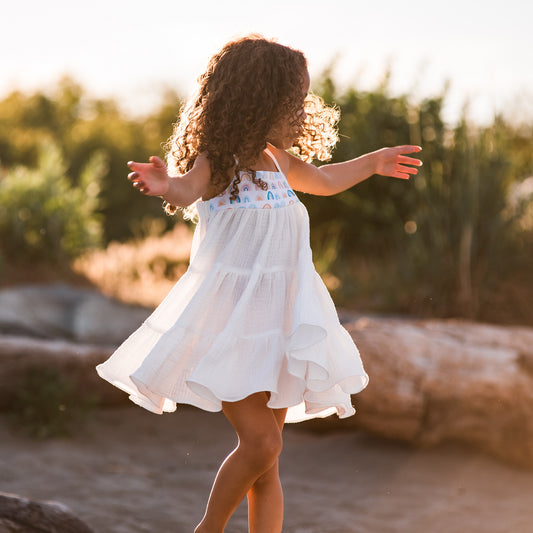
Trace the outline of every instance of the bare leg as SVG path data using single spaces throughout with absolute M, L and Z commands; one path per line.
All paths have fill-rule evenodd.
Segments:
M 194 533 L 222 533 L 227 522 L 232 514 L 258 478 L 275 466 L 282 447 L 281 431 L 276 417 L 273 410 L 267 407 L 268 397 L 266 392 L 254 394 L 238 402 L 223 402 L 223 411 L 238 434 L 238 444 L 234 451 L 227 457 L 218 472 L 211 492 L 204 517 Z M 278 533 L 271 529 L 268 533 Z
M 249 529 L 249 533 L 277 533 L 282 531 L 283 515 L 283 495 L 282 488 L 279 476 L 279 461 L 276 459 L 276 463 L 266 472 L 259 477 L 252 486 L 247 495 L 248 499 Z M 281 434 L 283 427 L 287 409 L 278 409 L 273 411 Z

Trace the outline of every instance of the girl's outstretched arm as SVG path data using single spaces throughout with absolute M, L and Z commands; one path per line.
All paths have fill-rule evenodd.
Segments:
M 169 203 L 178 207 L 186 207 L 206 194 L 209 188 L 211 174 L 209 162 L 206 156 L 200 155 L 196 160 L 191 170 L 182 176 L 174 177 L 169 176 L 166 165 L 159 157 L 151 156 L 148 163 L 128 162 L 128 167 L 133 171 L 127 176 L 134 187 L 142 193 L 149 196 L 159 196 Z
M 384 148 L 345 162 L 325 165 L 317 167 L 304 162 L 298 158 L 287 154 L 288 162 L 287 178 L 292 188 L 299 191 L 317 195 L 332 195 L 343 191 L 357 184 L 375 174 L 403 179 L 407 179 L 418 172 L 417 168 L 423 164 L 420 160 L 404 155 L 422 151 L 420 146 L 404 145 L 390 148 Z

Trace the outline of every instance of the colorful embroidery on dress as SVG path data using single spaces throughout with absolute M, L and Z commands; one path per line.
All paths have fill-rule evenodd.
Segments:
M 268 209 L 285 207 L 291 205 L 299 201 L 296 195 L 281 172 L 257 171 L 260 176 L 262 181 L 267 184 L 268 188 L 266 192 L 259 186 L 255 184 L 247 173 L 241 173 L 241 182 L 239 185 L 239 194 L 235 200 L 230 199 L 233 181 L 225 191 L 216 197 L 206 201 L 209 206 L 209 211 L 217 211 L 223 209 L 239 209 L 243 208 Z M 244 185 L 242 181 L 247 181 Z

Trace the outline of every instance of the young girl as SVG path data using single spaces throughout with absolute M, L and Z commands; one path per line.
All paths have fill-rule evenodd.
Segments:
M 153 313 L 98 370 L 100 376 L 129 393 L 131 400 L 155 413 L 176 410 L 176 403 L 188 403 L 209 411 L 222 411 L 237 432 L 238 444 L 222 465 L 216 477 L 205 513 L 195 533 L 220 533 L 243 498 L 247 495 L 250 533 L 274 533 L 282 531 L 283 501 L 278 469 L 283 423 L 336 414 L 343 419 L 355 413 L 349 396 L 362 390 L 368 383 L 357 349 L 347 331 L 340 324 L 332 301 L 312 262 L 307 211 L 293 191 L 333 196 L 375 174 L 407 179 L 422 162 L 404 155 L 421 150 L 415 146 L 385 148 L 350 161 L 316 167 L 305 161 L 327 159 L 337 139 L 335 128 L 338 113 L 308 92 L 310 80 L 303 53 L 253 35 L 230 43 L 214 56 L 199 81 L 198 93 L 184 109 L 169 143 L 168 167 L 156 156 L 147 163 L 129 162 L 131 183 L 143 194 L 162 197 L 169 213 L 180 207 L 196 212 L 199 219 L 192 245 L 190 268 Z

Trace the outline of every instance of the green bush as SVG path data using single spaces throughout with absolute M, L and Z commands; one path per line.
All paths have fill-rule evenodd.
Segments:
M 66 76 L 47 92 L 41 90 L 28 94 L 15 91 L 0 100 L 0 163 L 8 169 L 21 165 L 28 168 L 37 168 L 42 142 L 52 140 L 63 156 L 65 174 L 72 185 L 79 185 L 82 172 L 96 152 L 105 155 L 106 167 L 102 180 L 100 213 L 103 230 L 102 238 L 105 244 L 112 240 L 124 240 L 132 236 L 131 223 L 141 217 L 162 217 L 167 227 L 173 226 L 173 219 L 163 215 L 160 199 L 147 199 L 128 184 L 126 177 L 129 171 L 125 163 L 130 160 L 144 161 L 151 155 L 163 156 L 162 145 L 170 135 L 180 106 L 180 100 L 176 92 L 168 91 L 163 94 L 160 107 L 148 116 L 129 117 L 114 99 L 92 99 L 86 92 L 83 87 Z
M 372 91 L 361 91 L 353 86 L 339 91 L 328 71 L 314 85 L 314 92 L 341 108 L 340 137 L 332 162 L 342 161 L 388 145 L 422 144 L 424 167 L 409 182 L 376 176 L 343 193 L 327 198 L 301 195 L 310 213 L 312 246 L 317 267 L 328 279 L 337 303 L 366 310 L 498 320 L 504 315 L 526 324 L 533 316 L 533 257 L 533 200 L 523 195 L 520 206 L 509 199 L 526 178 L 533 176 L 533 124 L 509 122 L 498 116 L 485 128 L 472 123 L 466 114 L 458 124 L 446 124 L 443 117 L 447 91 L 428 98 L 391 94 L 389 72 Z M 144 160 L 151 154 L 162 155 L 161 144 L 168 138 L 179 107 L 179 97 L 170 91 L 151 116 L 127 116 L 114 100 L 93 100 L 73 81 L 65 77 L 51 93 L 23 94 L 15 91 L 0 102 L 0 159 L 6 169 L 0 179 L 0 269 L 14 258 L 31 261 L 51 257 L 51 261 L 59 263 L 96 244 L 133 237 L 140 219 L 158 219 L 167 229 L 181 219 L 163 216 L 159 199 L 147 199 L 126 182 L 126 160 Z M 494 310 L 506 308 L 496 317 Z
M 5 260 L 24 261 L 40 261 L 62 264 L 86 250 L 101 244 L 102 230 L 101 218 L 98 214 L 101 176 L 105 170 L 105 162 L 102 154 L 96 153 L 82 171 L 78 186 L 74 186 L 65 174 L 65 166 L 62 155 L 56 145 L 50 142 L 43 142 L 40 147 L 37 169 L 19 166 L 9 169 L 0 179 L 0 250 Z
M 532 231 L 520 223 L 533 198 L 524 198 L 519 208 L 510 205 L 511 191 L 527 177 L 533 175 L 533 133 L 531 127 L 508 124 L 502 117 L 496 117 L 490 126 L 480 127 L 468 120 L 466 113 L 456 126 L 443 123 L 442 112 L 445 95 L 414 102 L 407 96 L 390 96 L 386 82 L 372 92 L 358 92 L 353 87 L 338 95 L 331 79 L 325 78 L 320 93 L 328 100 L 337 103 L 341 109 L 340 140 L 332 161 L 342 161 L 387 145 L 412 143 L 423 145 L 421 156 L 424 165 L 417 176 L 405 181 L 376 176 L 332 198 L 306 197 L 312 223 L 311 235 L 319 266 L 325 243 L 337 242 L 336 256 L 327 248 L 329 271 L 342 281 L 334 295 L 338 303 L 365 307 L 378 311 L 433 316 L 457 316 L 490 320 L 494 316 L 491 302 L 499 300 L 518 271 L 522 272 L 521 281 L 528 284 L 523 289 L 533 291 L 531 271 Z
M 98 398 L 81 394 L 75 382 L 62 375 L 56 370 L 44 367 L 32 367 L 22 376 L 9 413 L 9 417 L 13 426 L 33 438 L 48 438 L 69 436 L 85 422 L 89 414 L 98 405 Z

